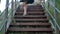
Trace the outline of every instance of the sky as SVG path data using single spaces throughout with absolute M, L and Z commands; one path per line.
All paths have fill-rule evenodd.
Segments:
M 6 6 L 6 0 L 1 0 L 0 7 L 1 12 L 3 12 Z M 8 1 L 11 2 L 11 0 Z M 17 0 L 19 1 L 21 0 Z M 48 0 L 44 0 L 46 1 Z
M 0 7 L 1 12 L 3 12 L 6 6 L 6 0 L 1 0 Z M 9 0 L 9 4 L 11 1 L 11 0 Z M 19 1 L 21 0 L 17 0 Z M 13 0 L 14 1 L 16 0 Z
M 0 10 L 3 11 L 5 9 L 6 1 L 7 0 L 1 0 L 0 6 Z

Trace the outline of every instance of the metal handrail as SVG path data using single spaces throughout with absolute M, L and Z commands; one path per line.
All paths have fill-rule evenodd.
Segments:
M 9 6 L 11 3 L 8 4 L 4 11 L 1 13 L 0 16 L 2 16 L 2 14 L 4 14 L 6 12 L 7 7 L 9 7 Z M 2 27 L 4 26 L 4 24 L 1 25 L 0 30 L 1 31 Z M 7 19 L 5 20 L 6 23 Z M 4 18 L 3 21 L 4 21 Z M 2 23 L 3 23 L 3 22 Z
M 52 1 L 48 1 L 50 5 L 54 7 L 54 9 L 56 9 L 59 14 L 60 12 L 60 10 L 55 7 Z M 57 23 L 56 21 L 55 23 L 59 29 L 60 31 L 60 28 L 58 24 Z M 55 22 L 56 20 L 51 14 L 51 18 L 52 17 Z
M 15 6 L 15 9 L 12 10 L 11 12 L 7 15 L 8 18 L 6 18 L 4 17 L 4 18 L 1 23 L 2 23 L 1 27 L 0 27 L 0 31 L 2 31 L 4 29 L 5 30 L 5 33 L 7 29 L 6 28 L 8 28 L 11 22 L 12 19 L 11 19 L 15 13 L 19 5 L 18 6 Z M 6 6 L 5 10 L 0 14 L 0 18 L 1 16 L 5 16 L 6 9 L 9 8 L 9 5 L 12 5 L 13 3 L 12 1 Z M 12 14 L 12 11 L 15 12 Z M 12 14 L 12 15 L 11 14 Z M 9 20 L 10 20 L 10 21 Z M 5 28 L 4 28 L 5 27 Z
M 55 7 L 52 1 L 48 1 L 50 5 L 54 7 L 55 11 L 56 9 L 59 14 L 60 12 L 60 10 Z M 52 16 L 54 21 L 55 21 L 55 23 L 59 29 L 60 31 L 60 28 L 58 24 L 57 23 L 56 19 Z
M 55 19 L 50 13 L 50 12 L 47 8 L 46 6 L 45 8 L 48 12 L 49 14 L 55 22 L 55 23 L 58 27 L 60 31 L 60 28 Z
M 52 18 L 54 22 L 54 23 L 55 24 L 51 23 L 53 25 L 55 32 L 55 34 L 57 33 L 57 30 L 60 30 L 60 28 L 56 20 L 56 18 L 54 18 L 54 15 L 53 17 L 49 10 L 47 5 L 46 7 L 45 5 L 45 1 L 43 0 L 43 3 L 42 4 L 46 11 L 47 11 L 48 17 L 49 15 L 51 19 Z M 56 11 L 56 12 L 60 13 L 60 10 L 57 8 L 55 6 L 52 1 L 50 1 L 48 0 L 48 4 L 52 6 Z

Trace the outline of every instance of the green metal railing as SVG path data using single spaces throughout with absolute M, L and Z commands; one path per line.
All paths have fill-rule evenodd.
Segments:
M 45 11 L 47 14 L 49 18 L 51 23 L 54 30 L 54 34 L 60 34 L 59 32 L 60 30 L 60 26 L 59 26 L 57 21 L 58 21 L 57 17 L 58 18 L 57 16 L 59 12 L 60 14 L 60 10 L 57 8 L 56 4 L 56 0 L 54 0 L 54 2 L 51 1 L 53 0 L 46 0 L 48 1 L 43 0 L 42 4 L 45 9 Z M 52 14 L 52 12 L 53 12 L 53 13 Z
M 9 26 L 12 21 L 12 17 L 13 18 L 17 8 L 18 8 L 19 4 L 16 4 L 20 2 L 17 0 L 13 1 L 15 0 L 10 0 L 11 2 L 9 4 L 9 0 L 6 0 L 6 7 L 4 11 L 0 14 L 0 34 L 5 34 L 5 33 L 7 30 Z

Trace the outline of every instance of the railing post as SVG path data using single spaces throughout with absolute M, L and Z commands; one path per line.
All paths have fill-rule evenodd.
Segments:
M 48 10 L 49 8 L 49 1 L 51 0 L 47 0 L 48 2 Z
M 45 9 L 44 3 L 45 5 L 45 0 L 41 0 L 44 2 L 42 4 Z
M 6 0 L 6 7 L 5 18 L 9 17 L 8 16 L 8 10 L 9 0 Z
M 5 12 L 6 16 L 5 14 L 7 20 L 8 18 L 8 10 L 9 4 L 9 0 L 6 0 L 6 14 Z M 6 25 L 7 25 L 7 21 L 5 24 L 5 29 L 6 28 L 7 28 Z M 6 29 L 6 30 L 7 30 L 7 29 Z
M 13 0 L 10 2 L 12 2 L 11 7 L 11 17 L 13 17 L 13 11 L 14 10 L 13 6 L 14 8 L 13 4 Z
M 56 9 L 54 9 L 54 16 L 56 21 L 58 24 L 57 20 L 58 21 L 57 17 L 58 13 Z M 56 25 L 55 24 L 56 30 L 56 34 L 60 34 L 58 32 L 58 29 Z M 54 6 L 57 7 L 56 0 L 54 0 Z
M 12 2 L 11 5 L 11 22 L 13 19 L 13 11 L 14 11 L 13 0 L 10 2 Z
M 49 11 L 50 6 L 49 1 L 51 0 L 47 0 L 48 6 L 47 7 Z M 48 15 L 49 20 L 51 18 L 49 14 Z
M 8 10 L 9 0 L 6 0 L 6 9 L 4 17 L 5 20 L 9 19 L 8 18 Z M 4 33 L 5 33 L 7 29 L 5 28 L 7 28 L 6 24 L 7 26 L 7 22 L 6 20 L 4 27 Z
M 15 10 L 16 12 L 17 4 L 17 0 L 15 0 Z
M 16 8 L 16 0 L 15 1 L 15 10 Z
M 15 8 L 17 8 L 17 0 L 15 0 Z

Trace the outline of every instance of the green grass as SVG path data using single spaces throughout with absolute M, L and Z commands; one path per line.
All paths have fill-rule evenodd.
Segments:
M 2 34 L 2 32 L 0 32 L 0 34 Z

